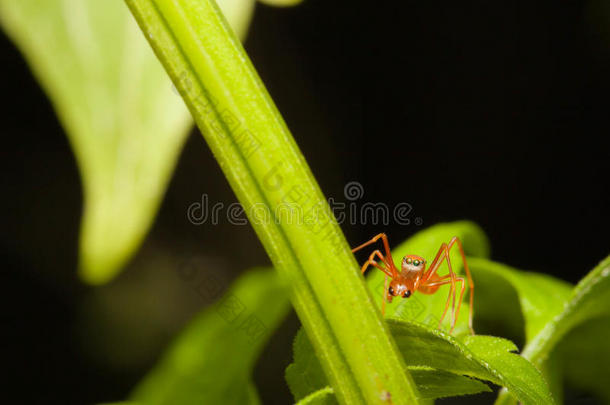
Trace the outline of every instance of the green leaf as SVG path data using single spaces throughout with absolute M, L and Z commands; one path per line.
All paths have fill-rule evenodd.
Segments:
M 293 362 L 286 368 L 285 377 L 295 401 L 299 401 L 311 394 L 313 392 L 322 389 L 328 385 L 328 381 L 324 374 L 321 366 L 314 352 L 312 345 L 303 328 L 300 328 L 295 337 L 293 344 Z
M 307 400 L 317 399 L 318 395 L 322 396 L 321 392 L 328 388 L 328 383 L 323 373 L 319 362 L 304 331 L 300 329 L 296 336 L 293 344 L 294 360 L 286 369 L 286 379 L 290 389 L 296 401 L 300 403 Z M 486 385 L 478 381 L 461 375 L 430 368 L 418 366 L 408 368 L 415 381 L 422 399 L 432 399 L 453 396 L 472 394 L 490 390 Z M 330 401 L 328 393 L 323 396 L 325 401 Z
M 575 287 L 567 303 L 559 315 L 546 325 L 524 349 L 523 355 L 538 364 L 543 361 L 556 342 L 560 340 L 565 334 L 579 325 L 589 320 L 610 315 L 610 256 L 605 259 L 581 281 Z
M 147 405 L 164 404 L 180 405 L 197 404 L 228 404 L 257 403 L 258 399 L 250 379 L 254 364 L 270 335 L 287 313 L 289 306 L 287 292 L 271 269 L 257 269 L 248 272 L 240 278 L 218 302 L 198 316 L 181 334 L 154 368 L 135 389 L 130 399 Z
M 507 387 L 523 404 L 554 404 L 546 383 L 541 374 L 532 364 L 522 357 L 514 353 L 517 349 L 513 343 L 505 339 L 488 336 L 466 336 L 461 341 L 443 332 L 418 323 L 388 319 L 389 326 L 421 395 L 421 399 L 431 399 L 443 397 L 478 393 L 490 390 L 487 386 L 472 378 L 489 381 L 497 385 Z M 320 366 L 304 333 L 300 331 L 295 339 L 294 348 L 294 362 L 286 369 L 286 378 L 292 393 L 297 401 L 327 386 Z
M 486 307 L 489 311 L 488 316 L 493 316 L 493 311 L 498 318 L 507 306 L 514 303 L 498 300 L 496 294 L 498 278 L 507 283 L 515 290 L 525 322 L 526 341 L 529 341 L 541 331 L 549 321 L 560 313 L 571 292 L 572 286 L 568 283 L 544 274 L 520 271 L 505 265 L 480 258 L 469 258 L 469 264 L 475 281 L 481 281 L 483 291 L 494 291 L 481 303 L 481 307 Z
M 409 369 L 416 383 L 422 398 L 427 399 L 433 399 L 475 394 L 483 392 L 491 392 L 491 389 L 485 384 L 475 379 L 441 370 L 409 367 Z
M 610 317 L 601 317 L 585 322 L 572 330 L 560 341 L 549 359 L 556 359 L 555 368 L 560 370 L 563 377 L 572 387 L 576 387 L 595 394 L 605 403 L 610 403 L 610 372 L 609 368 L 610 358 Z
M 389 325 L 408 366 L 423 366 L 489 381 L 506 388 L 524 404 L 554 404 L 553 400 L 546 383 L 539 371 L 529 362 L 521 356 L 512 352 L 517 350 L 516 346 L 510 341 L 492 336 L 470 335 L 464 337 L 461 341 L 439 330 L 435 330 L 423 325 L 410 322 L 388 319 Z
M 502 330 L 502 326 L 509 326 L 504 330 L 508 335 L 521 337 L 524 330 L 526 342 L 530 340 L 554 317 L 561 311 L 570 294 L 571 286 L 567 283 L 547 275 L 536 273 L 520 271 L 505 265 L 480 258 L 468 258 L 478 289 L 476 305 L 477 322 L 485 322 L 493 326 L 493 330 Z M 545 367 L 541 369 L 557 402 L 561 402 L 562 390 L 560 371 L 556 364 L 552 367 Z
M 563 361 L 552 357 L 555 346 L 566 339 L 565 346 L 570 346 L 570 333 L 590 321 L 610 316 L 610 257 L 608 257 L 584 278 L 569 294 L 567 284 L 553 279 L 549 277 L 518 272 L 505 266 L 494 264 L 480 260 L 470 260 L 481 276 L 485 273 L 499 275 L 510 282 L 516 290 L 526 322 L 526 344 L 521 354 L 546 373 L 554 386 L 560 386 L 555 380 L 561 377 L 556 370 Z M 592 350 L 606 350 L 602 347 L 610 336 L 602 333 L 602 336 L 590 335 L 582 335 L 579 343 L 591 346 Z M 507 404 L 516 402 L 503 391 L 498 398 L 497 404 Z M 608 379 L 608 372 L 603 372 L 601 378 Z M 532 281 L 532 286 L 528 285 L 527 281 Z
M 433 260 L 442 243 L 449 243 L 454 236 L 460 237 L 467 255 L 485 257 L 489 256 L 489 244 L 486 236 L 479 226 L 469 221 L 459 221 L 457 222 L 438 224 L 421 231 L 391 250 L 396 266 L 405 255 L 410 254 L 422 256 L 429 262 Z M 426 295 L 416 292 L 409 299 L 395 298 L 391 304 L 386 304 L 385 318 L 394 318 L 408 320 L 415 320 L 436 327 L 442 314 L 449 291 L 449 286 L 442 286 L 434 295 Z M 372 267 L 367 273 L 367 284 L 375 297 L 376 303 L 381 307 L 384 289 L 384 273 Z M 454 335 L 460 335 L 468 332 L 468 315 L 469 307 L 468 302 L 463 302 Z M 453 270 L 458 274 L 463 273 L 462 259 L 455 244 L 450 255 Z M 448 329 L 451 321 L 451 315 L 449 311 L 442 325 Z M 448 273 L 446 263 L 440 267 L 438 274 L 444 275 Z M 475 291 L 474 297 L 475 303 L 478 297 Z M 468 291 L 466 291 L 465 300 L 467 297 Z
M 401 366 L 402 360 L 358 272 L 356 263 L 329 206 L 289 131 L 240 43 L 236 39 L 213 0 L 125 0 L 186 103 L 242 205 L 277 270 L 290 289 L 293 305 L 307 332 L 338 400 L 342 403 L 388 403 L 387 396 L 394 398 L 393 403 L 418 404 L 416 387 L 405 368 Z M 288 221 L 282 214 L 293 215 Z
M 91 283 L 103 283 L 117 273 L 138 247 L 151 225 L 180 151 L 192 122 L 182 100 L 173 89 L 170 81 L 123 2 L 116 0 L 0 0 L 0 21 L 3 28 L 19 48 L 51 101 L 72 145 L 83 181 L 84 205 L 80 241 L 80 266 L 83 279 Z M 230 21 L 241 35 L 245 34 L 254 6 L 254 0 L 220 0 Z
M 430 370 L 414 368 L 408 368 L 417 385 L 423 400 L 432 400 L 440 398 L 468 395 L 491 391 L 488 386 L 477 380 L 471 378 L 437 370 Z M 297 402 L 298 405 L 321 405 L 323 404 L 332 405 L 337 403 L 331 387 L 327 386 L 312 393 Z

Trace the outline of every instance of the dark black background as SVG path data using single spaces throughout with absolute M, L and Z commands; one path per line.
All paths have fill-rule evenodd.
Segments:
M 508 1 L 341 3 L 315 0 L 290 10 L 258 6 L 245 46 L 327 196 L 342 200 L 345 183 L 358 180 L 365 192 L 362 202 L 409 203 L 414 208 L 412 225 L 342 225 L 352 245 L 382 230 L 397 244 L 421 228 L 444 220 L 471 219 L 480 224 L 490 237 L 493 258 L 519 268 L 544 272 L 574 283 L 608 253 L 609 160 L 610 12 L 603 1 Z M 18 52 L 4 35 L 0 41 L 3 75 L 3 144 L 0 161 L 2 229 L 0 239 L 3 262 L 1 291 L 4 368 L 12 375 L 4 395 L 30 403 L 90 403 L 123 399 L 181 325 L 157 333 L 155 351 L 125 368 L 82 354 L 82 305 L 93 292 L 76 278 L 77 244 L 82 188 L 70 147 L 51 107 Z M 194 130 L 186 145 L 155 224 L 141 251 L 114 284 L 125 282 L 161 248 L 177 259 L 197 253 L 222 258 L 230 279 L 249 266 L 269 262 L 250 227 L 197 227 L 187 222 L 184 210 L 204 193 L 226 202 L 235 200 L 201 136 Z M 290 338 L 298 324 L 293 316 L 275 337 L 256 369 L 256 381 L 267 404 L 291 401 L 281 373 L 290 359 Z

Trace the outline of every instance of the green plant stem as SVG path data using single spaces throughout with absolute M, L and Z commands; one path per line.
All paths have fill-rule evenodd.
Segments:
M 340 403 L 374 403 L 419 404 L 416 388 L 392 339 L 364 284 L 356 263 L 327 203 L 292 137 L 241 45 L 228 26 L 213 0 L 126 0 L 144 33 L 187 104 L 276 268 L 291 290 L 292 301 Z M 280 216 L 278 208 L 289 211 L 290 218 Z M 273 306 L 273 296 L 268 304 Z

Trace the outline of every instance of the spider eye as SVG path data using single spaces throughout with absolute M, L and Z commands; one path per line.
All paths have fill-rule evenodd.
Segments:
M 413 264 L 416 266 L 419 266 L 420 263 L 419 260 L 414 260 Z
M 391 285 L 388 289 L 389 294 L 393 296 L 395 295 L 394 290 L 392 286 Z
M 411 258 L 407 258 L 406 261 L 407 264 L 411 264 L 412 260 Z
M 408 290 L 403 294 L 403 298 L 407 298 L 411 296 L 411 292 Z

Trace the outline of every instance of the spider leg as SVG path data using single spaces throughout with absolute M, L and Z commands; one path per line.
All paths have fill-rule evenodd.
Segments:
M 471 334 L 474 334 L 473 323 L 473 300 L 474 286 L 461 241 L 458 237 L 453 237 L 448 244 L 443 243 L 425 275 L 422 278 L 422 284 L 432 278 L 442 263 L 443 259 L 447 259 L 450 272 L 454 274 L 453 278 L 457 279 L 449 264 L 449 252 L 453 246 L 457 244 L 461 256 L 465 271 L 469 290 L 469 327 Z M 463 293 L 462 291 L 457 311 L 459 313 L 459 307 Z M 465 288 L 465 282 L 462 283 L 462 288 Z M 454 314 L 454 319 L 457 319 L 457 314 Z M 453 291 L 455 295 L 457 291 Z M 455 286 L 452 288 L 455 290 Z M 453 298 L 455 301 L 455 296 Z
M 450 289 L 445 305 L 443 312 L 440 319 L 438 323 L 438 329 L 441 329 L 443 321 L 445 317 L 449 307 L 449 303 L 451 299 L 454 294 L 454 290 L 453 279 L 447 280 L 430 283 L 425 283 L 421 286 L 430 287 L 438 287 L 444 285 L 450 284 Z
M 473 327 L 473 301 L 474 285 L 468 265 L 466 259 L 463 247 L 461 241 L 458 237 L 453 237 L 448 246 L 449 250 L 455 244 L 457 244 L 463 263 L 468 283 L 469 291 L 469 326 L 471 334 L 475 334 Z
M 461 284 L 460 297 L 458 301 L 457 308 L 455 312 L 452 317 L 452 321 L 451 326 L 450 333 L 452 333 L 455 327 L 458 318 L 464 292 L 466 286 L 464 277 L 456 277 L 455 281 L 456 283 L 460 282 Z M 448 308 L 449 301 L 453 296 L 453 300 L 455 303 L 455 298 L 457 291 L 453 286 L 450 286 L 450 291 L 446 302 L 444 311 L 439 322 L 439 328 L 441 328 L 442 321 L 446 315 Z M 422 284 L 427 287 L 437 287 L 451 283 L 451 280 L 445 280 Z M 446 276 L 442 277 L 446 279 Z
M 372 253 L 368 261 L 363 264 L 362 269 L 362 274 L 366 271 L 369 265 L 371 265 L 377 268 L 383 272 L 385 276 L 384 286 L 384 290 L 382 296 L 382 315 L 385 315 L 386 300 L 392 301 L 388 296 L 389 295 L 388 290 L 388 277 L 392 277 L 392 276 L 388 269 L 382 266 L 376 261 L 372 258 L 376 255 L 380 256 L 383 261 L 384 258 L 378 250 Z
M 384 291 L 382 297 L 382 316 L 385 316 L 386 301 L 388 300 L 388 294 L 389 296 L 388 287 L 388 276 L 386 273 L 384 283 Z
M 389 251 L 389 247 L 387 243 L 387 239 L 383 233 L 377 236 L 380 237 L 384 237 L 384 243 L 390 259 L 388 261 L 378 249 L 372 252 L 367 261 L 363 265 L 361 269 L 361 273 L 364 274 L 370 265 L 374 266 L 383 272 L 385 276 L 384 289 L 382 296 L 382 315 L 385 315 L 386 300 L 391 301 L 388 291 L 388 277 L 392 278 L 397 274 Z M 374 237 L 372 240 L 352 250 L 354 252 L 376 241 Z M 376 258 L 380 259 L 384 266 L 382 266 L 374 259 Z
M 452 301 L 452 315 L 455 320 L 455 290 L 456 276 L 452 269 L 449 253 L 449 249 L 447 244 L 443 243 L 439 249 L 439 250 L 429 269 L 422 278 L 422 286 L 437 286 L 451 283 L 450 291 L 447 299 L 443 313 L 439 322 L 439 329 L 447 312 L 449 306 L 449 302 Z M 440 277 L 436 274 L 444 259 L 447 263 L 449 272 L 447 276 Z M 447 278 L 448 275 L 451 280 L 443 281 L 438 281 L 441 279 Z
M 385 253 L 386 258 L 383 259 L 384 263 L 388 266 L 392 274 L 390 276 L 394 278 L 399 274 L 394 263 L 389 246 L 388 238 L 385 233 L 380 233 L 368 241 L 352 249 L 352 253 L 353 253 L 371 244 L 376 242 L 380 239 L 382 239 L 384 247 Z M 380 254 L 381 258 L 384 256 Z
M 371 253 L 368 260 L 364 263 L 361 269 L 361 273 L 364 274 L 366 271 L 369 265 L 372 265 L 380 270 L 388 276 L 393 277 L 393 273 L 389 269 L 391 268 L 385 258 L 379 250 L 375 250 L 375 251 Z M 385 267 L 380 266 L 376 260 L 375 262 L 375 255 L 379 258 L 385 266 Z
M 466 286 L 465 281 L 463 277 L 457 277 L 455 282 L 461 282 L 461 285 L 460 296 L 458 300 L 458 304 L 456 312 L 454 317 L 452 326 L 450 332 L 451 333 L 455 327 L 455 325 L 459 316 L 460 306 L 461 308 L 462 301 Z M 469 330 L 470 328 L 472 334 L 474 334 L 474 332 L 472 328 L 472 318 L 470 315 L 469 319 Z M 469 310 L 470 314 L 472 313 L 472 307 L 470 307 Z M 454 299 L 455 297 L 455 291 L 454 293 Z
M 450 288 L 450 294 L 448 297 L 443 315 L 443 317 L 444 317 L 448 307 L 448 301 L 450 297 L 452 301 L 452 317 L 454 320 L 457 318 L 456 313 L 456 294 L 457 288 L 453 285 L 450 287 L 454 290 L 452 292 Z M 448 274 L 444 276 L 443 276 L 438 279 L 439 281 L 442 280 L 450 279 L 452 276 L 452 274 Z M 455 281 L 456 285 L 457 283 L 460 278 L 456 276 L 455 277 Z M 457 312 L 459 313 L 459 306 L 460 304 L 458 302 L 458 308 Z M 427 286 L 431 286 L 428 282 Z M 440 328 L 440 323 L 439 326 Z

